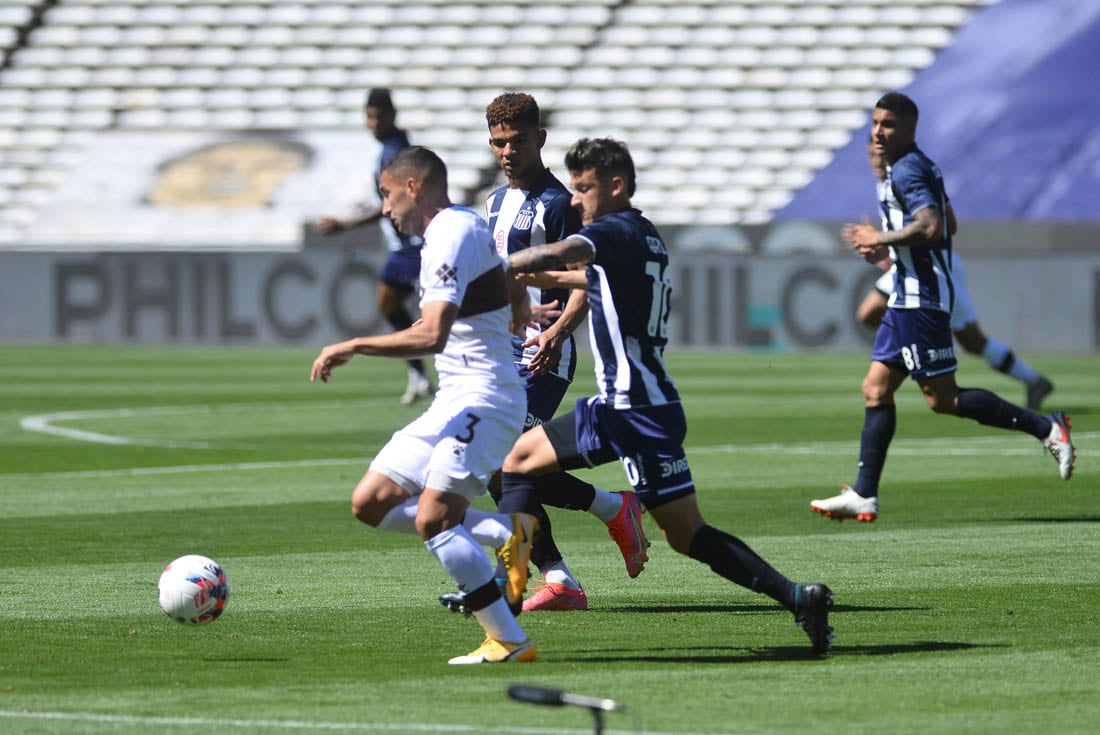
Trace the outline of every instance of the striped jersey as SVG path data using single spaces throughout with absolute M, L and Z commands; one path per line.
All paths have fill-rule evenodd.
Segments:
M 532 189 L 526 190 L 504 186 L 492 192 L 487 199 L 487 216 L 498 254 L 503 258 L 510 254 L 533 246 L 562 240 L 580 230 L 580 215 L 571 205 L 572 194 L 547 168 Z M 563 345 L 561 359 L 552 373 L 570 382 L 573 378 L 576 366 L 575 338 L 571 335 Z M 557 300 L 562 308 L 568 299 L 570 290 L 565 288 L 542 290 L 535 287 L 527 287 L 532 305 L 546 304 Z M 516 363 L 527 365 L 537 351 L 537 347 L 522 348 L 523 340 L 517 338 L 513 341 Z M 543 327 L 528 325 L 527 339 L 537 336 Z
M 927 207 L 933 206 L 937 208 L 943 221 L 943 235 L 940 241 L 923 245 L 889 248 L 897 269 L 893 291 L 888 302 L 890 307 L 903 309 L 926 308 L 950 312 L 953 304 L 953 288 L 950 275 L 951 237 L 947 224 L 947 197 L 941 172 L 935 164 L 915 145 L 887 169 L 887 179 L 878 187 L 884 230 L 899 230 L 911 223 L 914 214 Z
M 632 208 L 600 217 L 582 229 L 577 235 L 592 243 L 595 259 L 586 268 L 589 308 L 589 331 L 600 400 L 618 409 L 638 408 L 679 402 L 680 398 L 663 360 L 671 295 L 667 249 L 655 227 L 636 209 Z

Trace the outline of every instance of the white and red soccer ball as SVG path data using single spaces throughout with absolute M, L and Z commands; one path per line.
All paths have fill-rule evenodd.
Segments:
M 199 555 L 185 555 L 174 560 L 165 568 L 158 582 L 158 596 L 161 609 L 172 619 L 183 624 L 197 625 L 211 622 L 217 619 L 223 611 L 227 603 L 230 589 L 228 579 L 221 565 L 207 557 Z

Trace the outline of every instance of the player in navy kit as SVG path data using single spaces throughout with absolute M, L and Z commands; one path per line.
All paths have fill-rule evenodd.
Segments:
M 888 308 L 876 333 L 871 365 L 863 382 L 866 415 L 861 440 L 858 474 L 854 486 L 844 486 L 840 495 L 810 502 L 812 510 L 835 519 L 853 518 L 870 523 L 878 516 L 878 485 L 896 423 L 894 394 L 908 375 L 916 381 L 932 411 L 969 418 L 986 425 L 1028 433 L 1040 440 L 1059 464 L 1060 477 L 1068 481 L 1074 470 L 1075 450 L 1070 437 L 1070 418 L 1058 410 L 1045 417 L 1010 403 L 982 388 L 958 388 L 955 378 L 957 364 L 953 348 L 951 322 L 954 292 L 950 268 L 952 242 L 947 195 L 939 169 L 915 144 L 918 109 L 909 97 L 892 91 L 877 101 L 872 118 L 872 139 L 888 166 L 886 179 L 881 188 L 885 230 L 879 231 L 867 223 L 845 226 L 841 236 L 870 263 L 891 257 L 897 269 Z
M 682 445 L 687 429 L 680 398 L 663 360 L 670 303 L 667 250 L 656 228 L 630 205 L 635 185 L 634 164 L 625 144 L 609 139 L 581 139 L 570 150 L 565 158 L 574 191 L 573 204 L 581 210 L 583 229 L 561 241 L 528 248 L 508 255 L 509 271 L 541 285 L 553 283 L 587 290 L 590 309 L 590 340 L 595 362 L 598 396 L 578 400 L 573 411 L 525 432 L 504 461 L 505 488 L 536 474 L 595 466 L 621 459 L 629 480 L 674 550 L 710 566 L 714 572 L 742 586 L 770 596 L 792 611 L 811 640 L 813 653 L 827 654 L 833 634 L 827 620 L 833 593 L 823 584 L 798 584 L 782 575 L 739 539 L 706 524 L 698 507 L 693 480 Z M 584 264 L 586 269 L 548 272 L 572 264 Z
M 377 299 L 380 312 L 395 331 L 406 330 L 414 321 L 404 302 L 418 289 L 422 238 L 396 231 L 389 219 L 383 217 L 380 207 L 365 207 L 355 216 L 345 219 L 322 217 L 313 226 L 321 234 L 330 234 L 359 227 L 378 220 L 389 253 L 383 268 L 377 290 Z M 396 110 L 388 89 L 371 89 L 368 94 L 365 105 L 366 126 L 382 145 L 373 173 L 376 191 L 381 200 L 380 183 L 381 173 L 386 163 L 397 153 L 410 145 L 406 132 L 396 126 Z M 432 386 L 422 358 L 408 359 L 408 381 L 406 390 L 401 399 L 401 403 L 408 404 L 432 394 Z
M 510 92 L 497 96 L 486 108 L 490 147 L 509 181 L 487 197 L 488 221 L 498 253 L 503 257 L 528 247 L 562 239 L 580 230 L 580 214 L 571 206 L 571 194 L 544 164 L 541 153 L 546 138 L 537 101 L 529 94 Z M 629 577 L 638 577 L 648 559 L 648 543 L 641 522 L 642 507 L 635 493 L 607 492 L 564 472 L 538 478 L 532 494 L 527 483 L 512 483 L 507 494 L 496 493 L 498 509 L 504 513 L 525 512 L 538 518 L 540 531 L 530 557 L 542 574 L 544 584 L 523 603 L 522 610 L 584 610 L 589 606 L 586 593 L 567 566 L 553 538 L 550 521 L 542 505 L 589 511 L 607 525 L 611 536 L 621 548 Z M 551 419 L 564 397 L 575 374 L 577 357 L 574 333 L 588 313 L 585 291 L 556 287 L 542 289 L 531 285 L 528 290 L 532 306 L 563 304 L 562 315 L 546 324 L 530 323 L 525 339 L 514 338 L 515 363 L 527 387 L 527 429 Z M 463 610 L 461 597 L 453 593 L 441 596 L 441 602 L 453 610 Z
M 957 343 L 965 350 L 986 360 L 990 367 L 1023 382 L 1026 387 L 1026 408 L 1037 411 L 1054 386 L 1047 377 L 1039 373 L 1015 353 L 1007 344 L 986 335 L 979 324 L 976 309 L 970 296 L 962 258 L 953 247 L 949 264 L 955 296 L 951 317 L 951 328 Z M 888 257 L 876 264 L 886 272 L 877 280 L 857 309 L 856 316 L 860 322 L 872 328 L 877 328 L 886 312 L 889 298 L 893 290 L 895 268 Z M 868 140 L 868 155 L 880 200 L 885 198 L 884 185 L 886 177 L 886 166 L 879 151 L 875 151 L 873 140 Z M 956 224 L 950 201 L 947 201 L 947 219 L 949 231 L 954 235 Z

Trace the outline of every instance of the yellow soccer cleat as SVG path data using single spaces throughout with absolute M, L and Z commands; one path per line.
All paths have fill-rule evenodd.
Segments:
M 488 636 L 477 649 L 466 655 L 451 658 L 448 663 L 452 665 L 469 665 L 487 663 L 507 663 L 530 662 L 537 660 L 537 652 L 534 642 L 528 639 L 520 643 L 513 643 L 496 640 Z
M 513 524 L 513 531 L 507 542 L 495 551 L 507 572 L 508 582 L 504 590 L 506 600 L 514 615 L 518 615 L 521 610 L 528 579 L 531 549 L 538 532 L 538 522 L 535 517 L 525 513 L 513 513 L 511 517 Z

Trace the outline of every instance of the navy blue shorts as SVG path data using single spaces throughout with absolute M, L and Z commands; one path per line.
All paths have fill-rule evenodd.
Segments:
M 683 446 L 687 425 L 681 404 L 677 403 L 628 409 L 616 409 L 594 398 L 582 398 L 577 401 L 575 409 L 544 424 L 544 430 L 556 453 L 559 465 L 564 471 L 598 466 L 618 459 L 622 461 L 628 479 L 646 508 L 654 508 L 696 492 Z
M 569 388 L 569 382 L 558 376 L 551 374 L 545 374 L 539 375 L 533 374 L 527 366 L 516 364 L 520 377 L 524 380 L 527 399 L 527 415 L 524 427 L 524 431 L 551 420 L 556 412 Z
M 871 359 L 906 372 L 915 380 L 923 380 L 955 371 L 957 366 L 949 313 L 931 309 L 902 309 L 888 308 L 876 333 Z
M 421 260 L 420 251 L 416 249 L 408 249 L 399 251 L 390 252 L 383 266 L 380 278 L 382 282 L 394 287 L 410 291 L 417 291 L 419 287 L 419 276 Z

